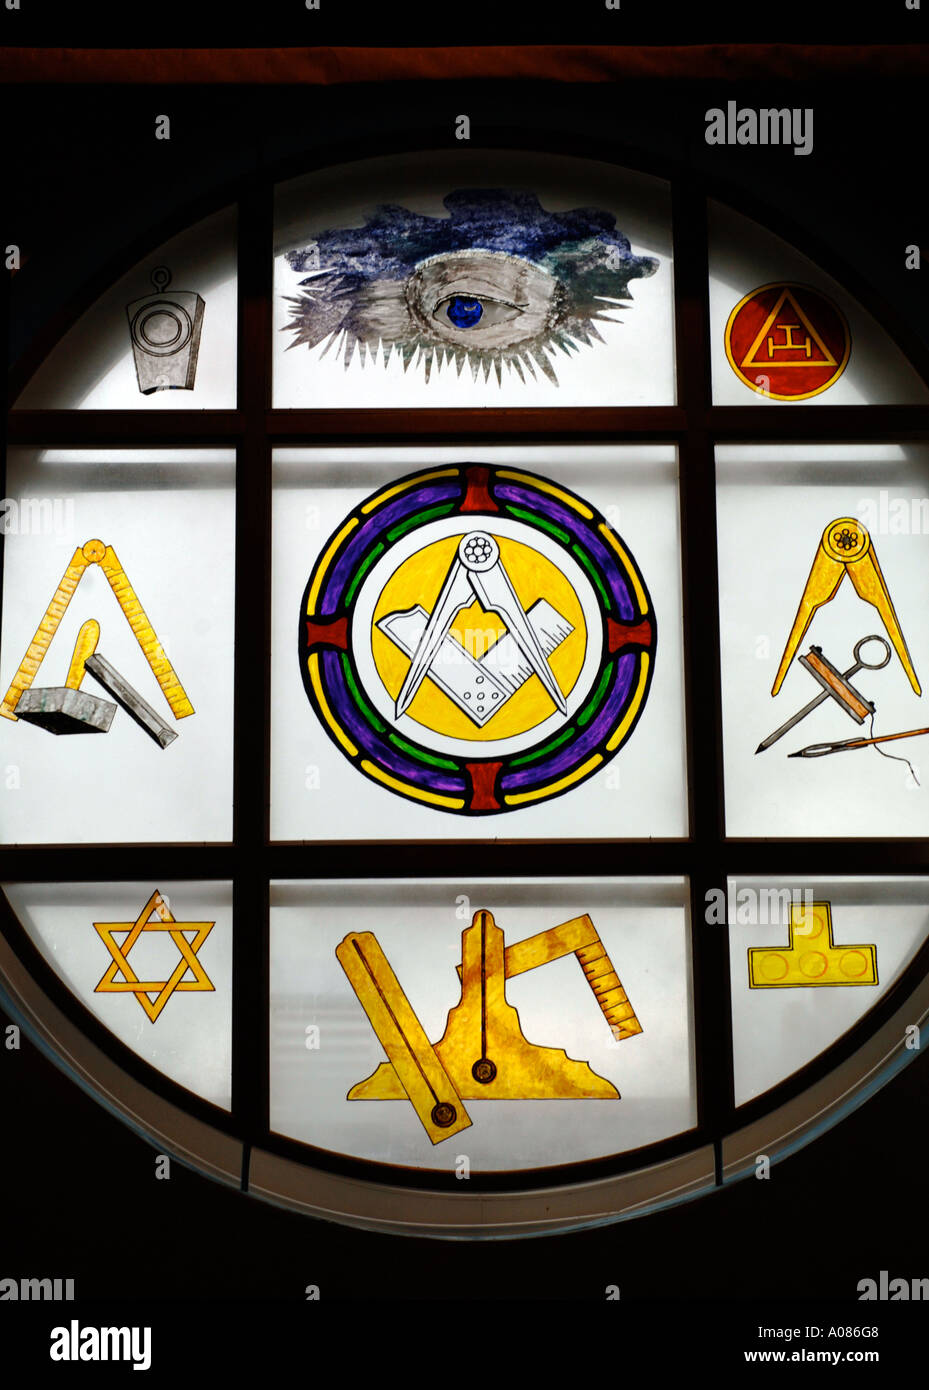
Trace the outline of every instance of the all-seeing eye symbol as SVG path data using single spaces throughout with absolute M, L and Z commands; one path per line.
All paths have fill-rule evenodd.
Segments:
M 459 374 L 467 361 L 476 380 L 481 370 L 486 381 L 493 368 L 500 383 L 504 365 L 525 381 L 524 369 L 534 377 L 537 369 L 553 384 L 558 385 L 551 359 L 556 348 L 568 355 L 601 338 L 596 321 L 615 321 L 615 310 L 631 300 L 629 281 L 653 275 L 659 266 L 656 258 L 635 255 L 609 212 L 590 207 L 557 213 L 545 211 L 533 193 L 487 189 L 454 191 L 443 200 L 449 217 L 428 217 L 398 206 L 380 205 L 361 227 L 319 232 L 310 246 L 286 255 L 291 268 L 302 275 L 300 296 L 290 297 L 292 346 L 335 348 L 348 368 L 357 349 L 361 365 L 380 348 L 385 365 L 395 351 L 406 366 L 422 360 L 427 383 L 434 364 L 453 360 Z

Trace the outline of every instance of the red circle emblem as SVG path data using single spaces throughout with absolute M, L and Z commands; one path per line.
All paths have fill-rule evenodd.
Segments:
M 763 286 L 749 293 L 733 308 L 725 329 L 725 347 L 728 360 L 739 378 L 754 392 L 779 400 L 802 400 L 825 391 L 842 374 L 850 356 L 851 342 L 848 324 L 838 307 L 810 286 L 781 282 Z

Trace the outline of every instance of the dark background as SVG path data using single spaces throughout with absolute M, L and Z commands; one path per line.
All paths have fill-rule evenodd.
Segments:
M 663 45 L 719 43 L 815 43 L 835 46 L 925 43 L 925 3 L 918 12 L 906 9 L 906 0 L 882 0 L 861 4 L 814 4 L 807 0 L 780 0 L 776 7 L 729 0 L 622 0 L 619 10 L 606 10 L 604 0 L 573 0 L 569 5 L 512 0 L 475 0 L 466 4 L 422 4 L 412 0 L 320 0 L 320 9 L 308 12 L 303 0 L 262 0 L 262 5 L 230 5 L 227 0 L 165 0 L 143 12 L 112 0 L 77 6 L 71 0 L 21 0 L 18 13 L 2 12 L 4 45 L 21 45 L 149 49 L 189 46 L 220 48 L 235 46 L 277 47 L 321 44 L 393 46 L 582 44 Z
M 912 49 L 912 74 L 886 81 L 867 69 L 800 83 L 759 77 L 704 80 L 696 49 L 690 81 L 645 80 L 606 84 L 471 82 L 276 88 L 7 85 L 0 96 L 5 141 L 2 240 L 22 245 L 25 265 L 13 284 L 9 315 L 10 365 L 49 343 L 73 309 L 162 236 L 152 230 L 193 221 L 202 206 L 221 203 L 250 172 L 316 163 L 330 145 L 452 145 L 455 114 L 471 115 L 472 145 L 519 143 L 584 153 L 609 147 L 658 172 L 688 167 L 707 177 L 707 187 L 780 227 L 864 300 L 917 357 L 929 349 L 929 270 L 906 272 L 903 248 L 914 242 L 929 254 L 925 184 L 927 50 Z M 879 1309 L 885 1351 L 901 1346 L 920 1309 L 850 1303 L 863 1276 L 929 1277 L 923 1152 L 929 1119 L 929 1063 L 923 1055 L 854 1115 L 774 1170 L 768 1182 L 746 1180 L 699 1202 L 591 1232 L 521 1241 L 454 1243 L 374 1235 L 320 1223 L 264 1205 L 174 1165 L 170 1182 L 155 1181 L 152 1149 L 79 1091 L 24 1039 L 20 1052 L 1 1051 L 0 1276 L 74 1276 L 79 1299 L 140 1299 L 150 1323 L 164 1298 L 267 1300 L 255 1326 L 272 1319 L 271 1302 L 301 1302 L 306 1284 L 318 1284 L 324 1300 L 577 1300 L 603 1305 L 605 1285 L 620 1284 L 623 1300 L 695 1300 L 702 1311 L 675 1304 L 678 1328 L 693 1328 L 711 1300 L 740 1300 L 736 1310 L 710 1318 L 709 1345 L 740 1351 L 772 1299 L 813 1300 L 787 1321 L 825 1316 L 833 1299 L 845 1324 Z M 224 6 L 159 6 L 143 39 L 125 15 L 24 1 L 22 14 L 2 12 L 3 44 L 140 45 L 285 43 L 739 43 L 759 40 L 758 14 L 716 7 L 665 7 L 625 0 L 618 15 L 593 4 L 536 13 L 532 6 L 467 6 L 432 14 L 426 30 L 411 9 L 382 6 L 264 7 L 264 33 L 256 16 L 227 14 Z M 703 141 L 704 111 L 734 98 L 744 104 L 815 107 L 815 147 L 808 159 L 782 149 L 708 148 Z M 884 0 L 870 14 L 806 16 L 809 5 L 783 5 L 764 39 L 842 44 L 923 43 L 926 17 Z M 642 1307 L 622 1335 L 656 1331 L 668 1316 Z M 153 117 L 172 114 L 172 141 L 153 140 Z M 56 1310 L 54 1321 L 90 1314 L 76 1304 Z M 681 1352 L 663 1335 L 663 1356 Z

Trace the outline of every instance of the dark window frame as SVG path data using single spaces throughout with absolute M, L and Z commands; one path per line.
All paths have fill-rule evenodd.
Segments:
M 717 549 L 696 543 L 717 533 L 714 446 L 722 442 L 929 442 L 929 406 L 713 406 L 711 397 L 706 200 L 712 197 L 753 218 L 812 259 L 864 305 L 929 383 L 929 349 L 889 316 L 874 291 L 824 246 L 741 189 L 608 141 L 585 144 L 582 155 L 666 179 L 671 184 L 677 405 L 654 407 L 305 410 L 271 407 L 274 185 L 300 174 L 358 159 L 448 146 L 427 131 L 388 141 L 329 147 L 324 157 L 264 169 L 180 211 L 122 253 L 41 336 L 9 379 L 12 401 L 63 333 L 112 281 L 175 233 L 232 202 L 238 205 L 238 400 L 232 411 L 11 410 L 7 435 L 10 445 L 92 447 L 226 446 L 236 449 L 236 555 L 251 558 L 236 565 L 235 652 L 271 651 L 271 450 L 278 446 L 416 444 L 514 443 L 674 443 L 679 452 L 689 836 L 674 840 L 488 841 L 481 848 L 485 876 L 549 877 L 554 842 L 566 855 L 558 876 L 683 875 L 689 880 L 698 1125 L 680 1136 L 596 1161 L 471 1177 L 470 1191 L 522 1191 L 622 1174 L 710 1145 L 721 1183 L 723 1139 L 805 1092 L 854 1053 L 895 1011 L 929 969 L 929 943 L 864 1018 L 811 1062 L 753 1101 L 734 1107 L 728 929 L 704 924 L 706 894 L 726 887 L 728 877 L 778 875 L 929 875 L 929 840 L 922 837 L 883 839 L 727 839 L 724 833 Z M 48 859 L 54 856 L 54 881 L 149 880 L 157 857 L 155 880 L 222 879 L 233 884 L 232 1107 L 227 1113 L 171 1082 L 124 1046 L 71 995 L 22 930 L 5 900 L 0 905 L 0 925 L 13 949 L 52 1002 L 133 1079 L 244 1145 L 242 1186 L 247 1189 L 250 1148 L 259 1147 L 324 1171 L 438 1191 L 456 1189 L 455 1175 L 401 1168 L 333 1154 L 276 1134 L 269 1129 L 269 885 L 275 879 L 417 878 L 423 850 L 414 842 L 270 843 L 270 664 L 259 691 L 238 680 L 235 693 L 233 839 L 229 844 L 0 846 L 0 882 L 49 880 Z M 577 142 L 502 128 L 481 134 L 485 147 L 578 156 Z M 429 877 L 455 879 L 463 869 L 471 842 L 430 845 Z M 260 723 L 265 731 L 258 759 L 237 751 L 255 744 L 241 735 Z

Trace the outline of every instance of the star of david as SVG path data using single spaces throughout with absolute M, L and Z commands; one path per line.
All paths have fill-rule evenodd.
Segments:
M 112 962 L 93 992 L 102 993 L 133 993 L 150 1020 L 155 1022 L 174 991 L 212 992 L 214 987 L 197 957 L 200 949 L 216 922 L 177 922 L 160 893 L 156 889 L 134 922 L 97 922 L 93 924 L 112 957 Z M 129 953 L 144 931 L 168 931 L 182 956 L 168 981 L 139 981 L 128 961 Z M 122 931 L 129 933 L 121 945 L 115 940 L 114 933 Z M 189 941 L 184 932 L 195 931 L 194 939 Z M 184 980 L 188 970 L 192 971 L 194 979 Z M 119 971 L 123 979 L 115 979 Z

